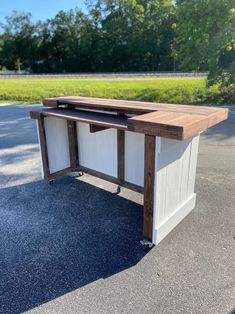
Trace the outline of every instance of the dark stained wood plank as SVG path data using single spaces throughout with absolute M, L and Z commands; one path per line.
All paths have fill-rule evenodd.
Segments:
M 52 173 L 49 174 L 47 178 L 47 180 L 53 180 L 61 176 L 63 176 L 71 172 L 77 172 L 78 170 L 77 168 L 69 167 L 64 169 L 63 169 L 59 171 Z
M 154 194 L 154 193 L 155 161 L 155 145 L 156 140 L 155 136 L 145 135 L 145 151 L 144 174 L 144 204 L 143 227 L 143 238 L 149 241 L 152 241 L 153 217 Z
M 43 104 L 53 107 L 66 104 L 75 108 L 79 107 L 83 108 L 99 110 L 116 111 L 116 113 L 135 113 L 135 116 L 128 119 L 123 115 L 116 115 L 104 113 L 90 112 L 82 110 L 54 109 L 45 110 L 43 114 L 55 116 L 66 119 L 75 121 L 79 121 L 103 127 L 107 127 L 138 132 L 155 136 L 159 136 L 179 140 L 183 140 L 196 135 L 200 132 L 226 119 L 228 115 L 228 109 L 222 108 L 167 104 L 162 104 L 146 102 L 106 99 L 101 99 L 97 98 L 69 96 L 70 97 L 61 97 L 45 99 Z M 31 112 L 31 117 L 37 119 L 39 114 L 36 112 Z
M 89 129 L 90 127 L 90 133 L 94 133 L 109 129 L 108 127 L 99 126 L 99 125 L 90 124 Z
M 33 119 L 39 119 L 41 114 L 41 111 L 30 111 L 30 117 Z
M 78 161 L 78 152 L 77 137 L 77 133 L 76 122 L 68 120 L 67 121 L 68 138 L 69 146 L 70 162 L 70 166 L 74 168 L 77 167 Z
M 228 111 L 227 109 L 221 108 L 210 107 L 202 106 L 182 105 L 174 104 L 164 104 L 148 102 L 134 101 L 98 98 L 86 97 L 72 96 L 68 96 L 64 97 L 48 98 L 43 100 L 43 105 L 56 108 L 60 104 L 69 104 L 75 107 L 79 107 L 83 108 L 88 107 L 89 108 L 104 110 L 102 109 L 119 110 L 123 110 L 123 112 L 136 111 L 134 112 L 145 113 L 156 111 L 168 111 L 175 112 L 192 113 L 204 115 L 208 116 L 212 114 L 217 112 L 219 114 L 223 111 Z
M 140 186 L 133 183 L 128 182 L 126 181 L 122 181 L 124 182 L 120 183 L 120 185 L 126 188 L 142 194 L 144 193 L 144 188 Z
M 44 117 L 41 115 L 39 115 L 38 122 L 38 132 L 39 136 L 41 153 L 42 159 L 42 164 L 44 175 L 44 179 L 49 179 L 50 173 L 49 168 L 49 164 L 47 147 L 46 134 L 44 121 Z
M 208 124 L 209 122 L 208 117 L 204 116 L 205 115 L 188 114 L 177 112 L 168 112 L 166 115 L 162 116 L 162 112 L 156 112 L 143 115 L 128 119 L 128 129 L 133 131 L 151 135 L 158 136 L 180 140 L 183 140 L 195 135 L 204 130 L 208 128 Z
M 143 187 L 139 186 L 135 184 L 124 181 L 122 182 L 117 178 L 100 172 L 80 165 L 77 169 L 73 171 L 82 171 L 91 175 L 99 178 L 110 182 L 127 188 L 134 191 L 139 193 L 143 193 Z
M 43 110 L 39 110 L 38 112 L 44 116 L 52 116 L 68 120 L 74 121 L 78 121 L 90 124 L 92 124 L 109 128 L 121 129 L 126 130 L 127 128 L 127 117 L 123 116 L 120 116 L 113 114 L 100 113 L 81 110 L 69 109 L 45 109 Z M 37 113 L 33 112 L 30 115 L 34 117 Z

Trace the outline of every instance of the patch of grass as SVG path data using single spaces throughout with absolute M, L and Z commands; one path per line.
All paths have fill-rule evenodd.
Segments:
M 122 99 L 150 101 L 154 102 L 186 104 L 219 103 L 223 102 L 220 98 L 218 87 L 206 88 L 205 82 L 205 78 L 167 78 L 155 79 L 151 78 L 141 79 L 124 79 L 120 78 L 112 79 L 72 79 L 58 78 L 54 79 L 42 78 L 21 78 L 17 79 L 0 79 L 0 102 L 17 103 L 40 103 L 43 98 L 51 97 L 72 95 Z

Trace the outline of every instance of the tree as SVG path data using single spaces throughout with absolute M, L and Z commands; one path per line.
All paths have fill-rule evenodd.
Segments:
M 58 12 L 54 18 L 50 19 L 45 22 L 41 22 L 38 28 L 39 30 L 40 45 L 39 50 L 40 60 L 37 71 L 42 70 L 42 69 L 47 72 L 67 72 L 86 71 L 90 71 L 90 60 L 91 48 L 90 50 L 91 45 L 90 40 L 91 26 L 87 16 L 77 9 L 66 12 L 62 11 Z
M 21 70 L 22 63 L 20 59 L 20 58 L 17 58 L 16 62 L 15 63 L 15 68 L 19 73 Z
M 99 0 L 90 5 L 90 13 L 91 17 L 94 22 L 97 34 L 99 34 L 97 46 L 99 47 L 98 51 L 103 53 L 100 59 L 100 67 L 105 70 L 122 71 L 130 71 L 167 70 L 172 69 L 173 60 L 172 56 L 171 45 L 173 37 L 173 30 L 171 26 L 174 20 L 174 6 L 173 1 L 169 0 Z
M 87 15 L 77 9 L 58 12 L 55 17 L 42 22 L 31 23 L 31 14 L 14 12 L 11 16 L 6 18 L 6 22 L 2 25 L 3 33 L 0 44 L 0 64 L 6 65 L 10 69 L 14 69 L 18 59 L 22 68 L 29 68 L 34 72 L 58 72 L 99 71 L 141 71 L 172 70 L 173 66 L 172 46 L 174 34 L 172 25 L 175 21 L 175 7 L 174 0 L 91 0 Z
M 182 69 L 191 70 L 209 70 L 208 82 L 211 84 L 221 81 L 225 84 L 229 84 L 235 81 L 235 6 L 235 0 L 222 0 L 218 1 L 212 0 L 179 0 L 175 2 L 177 6 L 176 12 L 177 22 L 175 25 L 176 29 L 175 48 L 176 56 L 180 62 Z
M 15 69 L 15 67 L 19 67 L 19 59 L 21 64 L 25 68 L 31 67 L 35 61 L 37 49 L 37 43 L 36 30 L 35 26 L 31 23 L 31 14 L 27 13 L 20 13 L 14 10 L 11 16 L 6 17 L 6 23 L 1 25 L 3 30 L 2 41 L 0 52 L 0 63 L 4 64 L 7 68 L 11 69 Z

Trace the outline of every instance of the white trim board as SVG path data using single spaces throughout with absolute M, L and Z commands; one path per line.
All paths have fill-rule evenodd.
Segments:
M 156 245 L 160 243 L 168 234 L 171 231 L 190 213 L 195 206 L 196 202 L 196 195 L 195 193 L 190 197 L 180 206 L 164 221 L 160 224 L 157 228 L 153 229 L 153 243 Z

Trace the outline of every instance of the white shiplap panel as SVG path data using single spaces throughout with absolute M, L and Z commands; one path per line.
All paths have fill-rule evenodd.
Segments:
M 161 138 L 161 148 L 157 155 L 156 170 L 156 183 L 155 187 L 156 191 L 155 195 L 156 199 L 156 205 L 158 209 L 157 214 L 158 219 L 158 223 L 161 223 L 166 217 L 172 213 L 177 206 L 186 198 L 187 190 L 187 186 L 184 185 L 188 183 L 188 152 L 190 149 L 190 140 L 184 141 L 179 141 Z M 186 183 L 182 185 L 182 180 Z M 183 187 L 185 190 L 181 191 Z M 185 194 L 184 198 L 182 196 Z
M 154 199 L 154 228 L 157 228 L 166 222 L 173 214 L 177 208 L 181 208 L 185 202 L 192 197 L 193 194 L 196 168 L 196 160 L 198 145 L 198 137 L 182 141 L 172 140 L 161 138 L 161 144 L 156 156 L 155 184 Z
M 180 161 L 181 175 L 180 184 L 179 199 L 179 203 L 181 203 L 189 196 L 191 196 L 188 193 L 188 188 L 189 172 L 191 159 L 191 155 L 192 141 L 190 141 L 185 150 Z
M 199 144 L 200 134 L 192 139 L 191 145 L 191 155 L 189 168 L 188 187 L 187 194 L 190 195 L 194 192 L 195 182 L 196 172 L 198 153 Z
M 167 175 L 165 187 L 166 191 L 166 198 L 165 211 L 164 215 L 166 216 L 170 215 L 179 204 L 179 200 L 180 174 L 180 169 L 179 165 L 180 163 L 180 159 L 178 159 L 168 165 L 166 171 L 167 171 Z
M 153 206 L 156 208 L 157 208 L 156 217 L 158 223 L 159 223 L 164 220 L 165 215 L 166 199 L 166 190 L 165 186 L 166 186 L 167 173 L 167 169 L 165 167 L 157 172 L 154 173 L 156 173 L 155 178 L 156 181 L 155 186 L 155 195 L 156 205 Z
M 94 133 L 90 133 L 89 124 L 77 122 L 77 129 L 78 149 L 79 161 L 80 165 L 103 173 L 117 178 L 117 130 L 113 129 L 109 129 Z
M 185 200 L 180 206 L 176 207 L 174 212 L 158 225 L 153 230 L 153 243 L 156 245 L 166 237 L 170 232 L 172 230 L 188 215 L 195 206 L 196 199 L 196 195 L 194 192 L 190 197 Z
M 144 185 L 144 138 L 145 140 L 144 134 L 136 133 L 128 131 L 126 131 L 125 134 L 125 181 L 136 184 L 143 187 Z
M 70 162 L 69 147 L 68 140 L 67 121 L 63 119 L 52 117 L 45 117 L 44 121 L 45 127 L 47 146 L 50 174 L 64 169 L 70 167 Z

